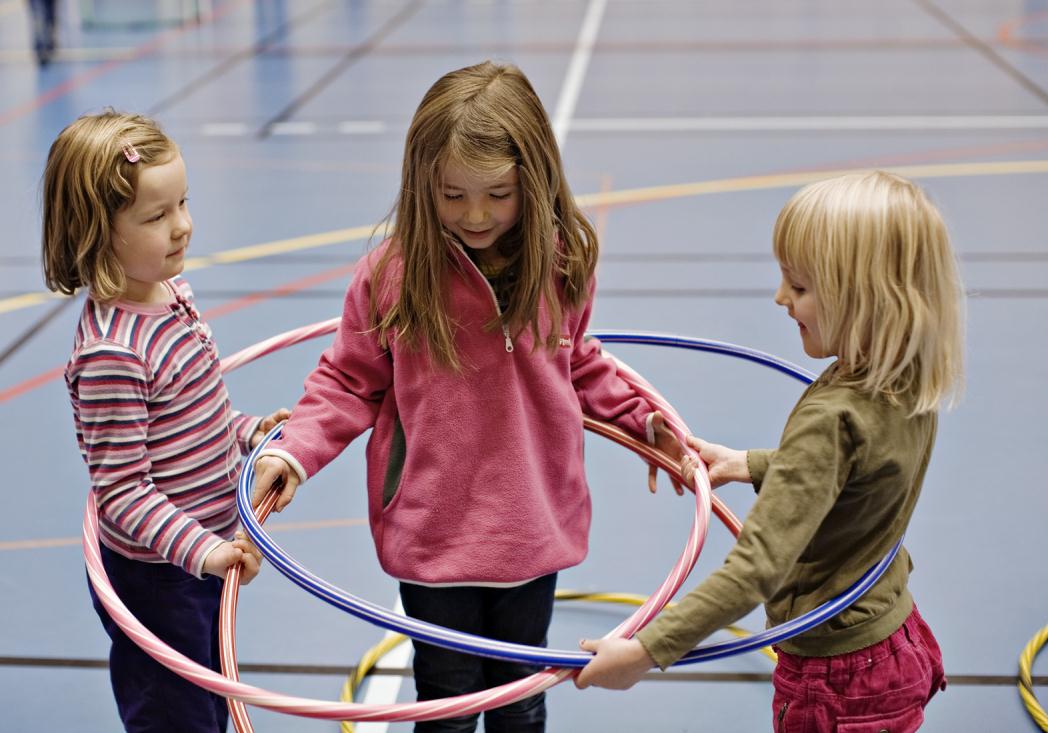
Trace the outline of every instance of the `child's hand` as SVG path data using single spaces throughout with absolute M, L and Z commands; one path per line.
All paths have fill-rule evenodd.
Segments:
M 257 429 L 250 439 L 250 447 L 254 448 L 277 424 L 290 418 L 291 412 L 286 408 L 280 408 L 270 415 L 262 418 Z
M 287 462 L 277 456 L 263 456 L 255 462 L 255 478 L 253 486 L 252 505 L 256 509 L 271 489 L 280 490 L 280 495 L 274 508 L 275 512 L 280 512 L 292 501 L 299 483 L 298 475 Z
M 242 531 L 238 531 L 232 544 L 242 552 L 241 562 L 242 564 L 240 578 L 241 585 L 247 585 L 258 575 L 263 557 L 261 553 L 253 543 Z
M 666 426 L 664 417 L 657 411 L 652 414 L 652 426 L 655 439 L 655 447 L 679 462 L 684 455 L 682 447 L 673 432 Z M 650 492 L 655 493 L 657 488 L 657 467 L 653 464 L 649 464 L 648 484 Z M 678 495 L 683 495 L 684 490 L 680 482 L 671 477 L 671 482 Z
M 241 585 L 247 585 L 258 573 L 260 568 L 261 554 L 242 532 L 237 532 L 235 540 L 231 542 L 227 541 L 223 542 L 210 552 L 205 560 L 203 569 L 205 573 L 225 578 L 229 569 L 239 563 L 244 563 L 241 572 Z
M 725 483 L 734 482 L 752 483 L 747 462 L 747 453 L 721 445 L 706 442 L 694 436 L 687 436 L 687 444 L 698 451 L 700 457 L 707 465 L 711 488 L 717 488 Z M 682 475 L 689 484 L 693 482 L 697 465 L 691 457 L 684 457 Z
M 640 643 L 634 639 L 606 638 L 596 641 L 582 640 L 579 647 L 584 650 L 594 652 L 595 656 L 573 680 L 577 688 L 584 689 L 592 685 L 609 689 L 625 690 L 637 683 L 654 665 L 654 661 Z

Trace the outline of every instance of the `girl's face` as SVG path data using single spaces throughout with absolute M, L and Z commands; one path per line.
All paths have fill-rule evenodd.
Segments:
M 479 260 L 486 263 L 497 264 L 500 258 L 499 254 L 493 246 L 503 235 L 514 227 L 520 218 L 522 194 L 516 166 L 497 177 L 478 176 L 452 161 L 443 166 L 437 205 L 438 216 L 443 227 L 457 237 L 463 244 L 476 252 Z
M 181 156 L 177 155 L 166 163 L 143 167 L 139 173 L 134 204 L 115 213 L 112 234 L 112 242 L 117 259 L 124 271 L 127 282 L 123 298 L 139 302 L 154 302 L 167 300 L 166 290 L 161 286 L 162 282 L 183 272 L 185 254 L 192 232 L 192 222 L 187 203 L 187 185 L 185 165 Z
M 825 358 L 834 355 L 832 351 L 824 345 L 821 335 L 817 318 L 818 310 L 816 298 L 810 280 L 806 274 L 780 264 L 782 279 L 775 296 L 775 302 L 787 309 L 788 315 L 798 323 L 802 343 L 805 353 L 812 358 Z

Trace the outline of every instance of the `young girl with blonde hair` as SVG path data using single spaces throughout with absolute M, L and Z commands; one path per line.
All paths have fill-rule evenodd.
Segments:
M 630 640 L 583 641 L 583 648 L 597 653 L 575 684 L 627 689 L 655 664 L 664 669 L 714 631 L 736 621 L 763 601 L 770 625 L 778 625 L 811 610 L 847 589 L 903 536 L 915 506 L 934 443 L 938 408 L 956 398 L 962 381 L 963 320 L 962 291 L 944 221 L 923 192 L 911 182 L 886 172 L 849 174 L 806 186 L 781 211 L 774 230 L 774 251 L 783 275 L 775 299 L 797 323 L 804 350 L 812 358 L 837 358 L 806 390 L 789 416 L 778 449 L 739 451 L 691 437 L 687 439 L 707 464 L 713 487 L 732 481 L 752 483 L 759 493 L 735 545 L 721 568 Z M 914 731 L 922 724 L 924 706 L 945 683 L 940 648 L 916 608 L 907 584 L 912 562 L 902 548 L 885 573 L 863 597 L 829 620 L 780 644 L 774 677 L 773 730 L 791 733 L 840 730 Z M 690 482 L 697 467 L 685 458 L 684 475 Z
M 87 466 L 100 517 L 101 556 L 113 586 L 134 615 L 173 648 L 218 672 L 218 615 L 222 578 L 235 563 L 244 562 L 242 578 L 247 583 L 258 573 L 260 554 L 236 529 L 235 486 L 241 459 L 288 412 L 282 409 L 265 418 L 252 418 L 233 410 L 219 371 L 219 357 L 207 325 L 198 317 L 189 285 L 180 276 L 193 228 L 188 208 L 185 164 L 178 148 L 151 119 L 111 111 L 79 118 L 63 130 L 51 146 L 44 175 L 42 253 L 47 287 L 68 295 L 88 290 L 65 375 L 80 449 Z M 226 701 L 177 676 L 139 649 L 111 619 L 91 589 L 94 605 L 111 640 L 110 676 L 121 719 L 127 731 L 175 730 L 213 733 L 226 730 Z
M 489 62 L 447 73 L 424 96 L 408 130 L 400 191 L 390 238 L 361 262 L 347 293 L 337 337 L 313 371 L 282 435 L 257 460 L 254 498 L 257 503 L 272 486 L 281 488 L 278 510 L 290 503 L 298 484 L 319 471 L 365 430 L 373 429 L 367 448 L 367 483 L 371 526 L 380 564 L 400 582 L 401 597 L 408 615 L 458 630 L 529 645 L 545 645 L 558 571 L 581 563 L 586 553 L 591 510 L 583 463 L 583 411 L 680 455 L 681 448 L 652 407 L 619 376 L 615 365 L 585 333 L 591 313 L 598 248 L 594 229 L 576 207 L 564 175 L 555 136 L 538 96 L 519 69 Z M 414 668 L 418 698 L 426 700 L 477 691 L 528 675 L 535 667 L 479 658 L 416 642 Z M 485 713 L 486 731 L 541 731 L 545 720 L 544 698 L 537 696 Z M 474 730 L 477 715 L 416 725 L 415 731 Z

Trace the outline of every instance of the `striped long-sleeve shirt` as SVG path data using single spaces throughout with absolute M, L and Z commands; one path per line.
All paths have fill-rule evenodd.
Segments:
M 106 546 L 127 557 L 148 562 L 171 562 L 200 578 L 206 555 L 223 540 L 231 538 L 238 521 L 235 500 L 236 473 L 259 421 L 233 411 L 219 369 L 218 354 L 207 325 L 197 316 L 188 284 L 180 277 L 167 282 L 173 299 L 170 304 L 100 303 L 88 297 L 76 333 L 74 347 L 65 375 L 72 404 L 78 442 L 89 472 L 100 513 L 100 537 Z

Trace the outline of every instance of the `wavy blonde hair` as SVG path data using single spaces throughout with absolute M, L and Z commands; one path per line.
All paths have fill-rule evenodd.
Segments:
M 960 393 L 963 380 L 964 317 L 962 286 L 944 220 L 922 190 L 914 182 L 890 173 L 875 171 L 845 175 L 811 184 L 794 195 L 780 213 L 773 232 L 774 252 L 780 263 L 807 276 L 814 290 L 818 322 L 824 345 L 838 356 L 837 380 L 870 393 L 881 393 L 897 405 L 904 399 L 914 415 L 954 404 Z
M 555 350 L 565 307 L 577 307 L 587 300 L 599 250 L 594 229 L 577 207 L 566 180 L 556 139 L 543 105 L 527 78 L 517 67 L 486 62 L 445 74 L 428 90 L 415 113 L 407 135 L 400 192 L 391 217 L 391 243 L 375 268 L 376 283 L 395 257 L 403 261 L 402 279 L 394 287 L 400 287 L 392 307 L 379 316 L 378 299 L 391 293 L 378 287 L 371 294 L 371 319 L 384 346 L 399 338 L 412 347 L 424 346 L 437 363 L 457 370 L 461 367 L 454 343 L 454 322 L 446 307 L 446 279 L 453 262 L 450 240 L 440 224 L 437 207 L 442 169 L 451 161 L 478 175 L 497 176 L 516 166 L 522 194 L 521 216 L 516 226 L 496 244 L 516 274 L 502 317 L 514 333 L 529 328 L 537 342 Z M 546 302 L 550 317 L 549 332 L 541 335 L 538 315 L 541 302 Z M 499 323 L 497 315 L 488 326 L 495 328 Z
M 178 147 L 151 118 L 109 110 L 102 113 L 82 116 L 65 128 L 51 145 L 43 177 L 42 204 L 42 257 L 45 283 L 50 290 L 70 295 L 83 286 L 98 300 L 109 301 L 121 296 L 126 285 L 126 278 L 113 250 L 111 232 L 115 214 L 134 203 L 138 176 L 143 166 L 164 164 L 178 154 Z M 129 163 L 122 149 L 125 144 L 131 144 L 140 156 L 139 162 Z

